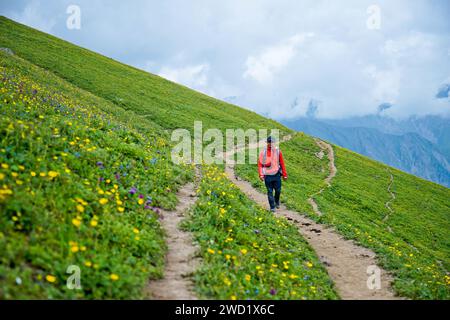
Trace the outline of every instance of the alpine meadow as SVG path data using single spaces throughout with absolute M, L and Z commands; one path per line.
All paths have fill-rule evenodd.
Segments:
M 2 16 L 0 24 L 0 299 L 150 299 L 160 296 L 171 298 L 174 283 L 186 287 L 186 298 L 238 300 L 286 300 L 391 298 L 396 299 L 450 300 L 450 189 L 422 179 L 301 132 L 296 132 L 271 119 L 90 51 Z M 194 121 L 201 121 L 204 129 L 277 129 L 280 133 L 280 145 L 290 178 L 284 182 L 280 209 L 275 215 L 266 208 L 266 189 L 255 164 L 177 164 L 171 161 L 171 131 L 181 128 L 193 132 Z M 381 270 L 382 291 L 366 287 L 371 265 Z M 70 265 L 81 273 L 78 289 L 69 285 Z M 177 248 L 181 244 L 193 249 L 194 254 L 186 258 Z M 171 224 L 177 216 L 183 217 L 175 227 Z M 182 206 L 188 200 L 193 203 L 187 209 Z M 193 263 L 188 272 L 185 268 L 187 261 Z M 188 236 L 185 241 L 178 233 Z

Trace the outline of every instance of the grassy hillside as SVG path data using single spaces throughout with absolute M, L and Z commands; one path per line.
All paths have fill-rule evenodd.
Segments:
M 290 178 L 284 185 L 282 200 L 290 207 L 300 212 L 304 212 L 316 220 L 334 226 L 345 237 L 356 240 L 364 246 L 373 249 L 378 255 L 380 264 L 395 275 L 394 289 L 401 295 L 413 298 L 427 299 L 438 298 L 447 300 L 450 296 L 450 278 L 448 274 L 450 267 L 450 190 L 444 187 L 418 178 L 387 166 L 342 148 L 334 146 L 337 175 L 332 181 L 332 186 L 319 195 L 313 196 L 324 216 L 318 217 L 306 200 L 325 186 L 324 179 L 328 174 L 328 157 L 319 158 L 314 155 L 321 150 L 312 138 L 300 133 L 292 140 L 282 144 L 282 149 L 287 162 L 287 170 Z M 263 190 L 263 185 L 259 182 L 254 165 L 238 166 L 237 173 Z M 391 173 L 393 177 L 392 190 L 396 198 L 392 199 L 388 189 Z M 385 205 L 388 200 L 393 211 L 391 214 Z
M 2 191 L 0 201 L 1 218 L 0 231 L 0 270 L 0 298 L 141 298 L 147 281 L 162 276 L 165 249 L 164 238 L 158 219 L 158 208 L 173 208 L 176 201 L 174 194 L 179 185 L 192 177 L 192 167 L 174 166 L 168 159 L 169 146 L 167 132 L 172 126 L 191 127 L 195 116 L 176 115 L 180 91 L 184 102 L 203 107 L 196 109 L 195 120 L 203 120 L 205 126 L 283 128 L 279 125 L 252 113 L 218 101 L 159 78 L 123 65 L 2 18 L 0 47 L 13 47 L 14 55 L 0 51 L 1 80 L 0 103 L 2 140 L 0 144 Z M 213 298 L 338 299 L 331 281 L 315 254 L 294 228 L 282 220 L 273 218 L 241 194 L 213 168 L 206 169 L 200 190 L 200 198 L 186 227 L 193 231 L 202 248 L 203 264 L 195 277 L 199 296 Z M 66 270 L 69 265 L 79 265 L 82 275 L 82 290 L 66 289 Z M 135 104 L 121 103 L 101 94 L 102 90 L 120 92 L 122 85 L 123 93 L 131 96 Z M 146 94 L 162 98 L 150 106 L 148 96 L 140 96 L 133 85 L 138 78 L 145 80 Z M 81 54 L 84 60 L 76 68 L 61 52 L 72 54 L 74 59 Z M 32 41 L 54 41 L 34 57 L 36 44 Z M 78 77 L 71 78 L 72 68 L 86 78 L 77 86 Z M 25 38 L 25 42 L 6 43 L 6 37 Z M 49 59 L 46 71 L 34 62 L 42 66 L 41 55 Z M 116 76 L 102 74 L 106 70 L 115 70 Z M 172 95 L 162 95 L 159 90 L 172 90 Z M 21 54 L 21 47 L 32 56 Z M 152 111 L 157 115 L 157 119 L 148 116 Z M 112 77 L 99 81 L 93 81 L 99 77 Z M 214 110 L 219 103 L 221 111 Z
M 158 219 L 158 207 L 173 208 L 177 200 L 172 191 L 192 176 L 192 169 L 174 166 L 167 160 L 170 152 L 167 139 L 159 134 L 157 128 L 149 122 L 129 119 L 130 114 L 119 112 L 107 102 L 77 88 L 19 58 L 0 52 L 0 186 L 0 298 L 135 298 L 141 296 L 141 290 L 149 278 L 160 277 L 164 266 L 165 243 Z M 66 286 L 66 270 L 71 264 L 82 268 L 83 290 L 68 290 Z M 96 105 L 111 112 L 103 112 Z
M 0 181 L 0 298 L 139 298 L 148 279 L 161 277 L 165 245 L 158 218 L 158 208 L 173 208 L 176 202 L 175 192 L 180 184 L 192 178 L 193 171 L 190 166 L 175 166 L 169 160 L 169 130 L 175 128 L 192 129 L 194 120 L 202 120 L 205 128 L 279 128 L 285 133 L 290 130 L 277 123 L 251 112 L 212 98 L 0 17 L 0 47 L 13 49 L 14 56 L 0 51 L 1 80 L 0 85 Z M 319 149 L 311 137 L 299 134 L 283 146 L 290 177 L 284 188 L 283 199 L 288 206 L 336 227 L 343 234 L 376 251 L 382 265 L 396 274 L 395 288 L 398 293 L 413 298 L 449 298 L 450 193 L 447 189 L 395 170 L 343 149 L 335 148 L 338 174 L 325 192 L 315 198 L 325 216 L 316 218 L 306 200 L 321 188 L 328 173 L 328 161 L 314 156 Z M 199 191 L 199 198 L 185 227 L 193 232 L 202 249 L 203 263 L 196 275 L 197 290 L 201 296 L 217 298 L 338 298 L 328 277 L 315 254 L 293 228 L 282 219 L 274 219 L 224 180 L 216 167 L 203 167 L 204 175 Z M 83 290 L 66 290 L 65 283 L 67 265 L 82 266 Z M 254 166 L 239 166 L 238 173 L 259 187 Z M 394 177 L 392 189 L 397 198 L 391 202 L 393 213 L 383 222 L 388 210 L 384 204 L 392 198 L 388 190 L 390 172 Z
M 333 299 L 338 298 L 331 281 L 315 253 L 299 234 L 297 229 L 285 219 L 275 218 L 273 214 L 261 208 L 251 201 L 235 186 L 228 179 L 219 167 L 205 167 L 201 184 L 198 191 L 200 198 L 192 211 L 190 218 L 186 224 L 186 228 L 193 231 L 202 248 L 203 265 L 196 274 L 197 289 L 201 296 L 229 299 Z
M 0 17 L 0 47 L 6 47 L 12 49 L 14 53 L 38 66 L 48 70 L 77 86 L 121 107 L 126 110 L 131 110 L 145 117 L 167 129 L 183 128 L 192 129 L 195 120 L 202 120 L 205 128 L 217 128 L 221 129 L 230 128 L 278 128 L 285 131 L 291 131 L 279 123 L 267 119 L 255 113 L 210 97 L 146 72 L 139 70 L 33 29 L 12 21 L 4 17 Z

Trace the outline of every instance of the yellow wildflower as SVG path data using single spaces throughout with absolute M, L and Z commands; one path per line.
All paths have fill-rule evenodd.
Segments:
M 113 274 L 110 275 L 110 279 L 113 281 L 117 281 L 119 278 L 119 276 L 118 275 L 113 273 Z
M 75 219 L 72 219 L 72 223 L 77 227 L 79 227 L 81 224 L 81 220 L 77 218 L 73 218 Z
M 48 174 L 50 178 L 54 178 L 58 176 L 59 174 L 58 172 L 54 171 L 49 171 Z

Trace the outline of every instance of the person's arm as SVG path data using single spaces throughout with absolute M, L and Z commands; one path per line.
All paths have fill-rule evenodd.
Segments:
M 287 172 L 286 170 L 284 161 L 283 156 L 281 150 L 279 152 L 279 160 L 281 167 L 282 171 L 282 175 L 284 179 L 287 179 Z
M 259 158 L 258 160 L 258 170 L 259 176 L 261 180 L 264 179 L 264 176 L 262 172 L 262 164 Z

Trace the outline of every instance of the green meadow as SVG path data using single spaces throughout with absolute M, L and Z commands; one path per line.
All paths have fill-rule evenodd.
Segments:
M 0 16 L 0 48 L 10 48 L 14 53 L 0 52 L 0 298 L 77 299 L 140 299 L 149 280 L 163 277 L 166 236 L 161 228 L 159 210 L 176 208 L 176 192 L 183 183 L 193 180 L 194 171 L 191 165 L 177 165 L 170 161 L 171 131 L 176 128 L 193 129 L 194 121 L 203 121 L 203 128 L 280 129 L 282 136 L 293 132 L 280 124 L 252 112 L 213 98 L 4 18 Z M 449 189 L 404 173 L 334 145 L 337 173 L 328 189 L 323 182 L 328 173 L 328 159 L 315 156 L 320 149 L 311 137 L 297 132 L 293 139 L 281 144 L 290 178 L 284 185 L 282 200 L 289 207 L 335 228 L 343 235 L 376 252 L 380 264 L 394 275 L 394 290 L 399 295 L 415 299 L 449 299 L 450 295 L 450 201 Z M 198 201 L 190 210 L 182 227 L 192 233 L 200 248 L 201 265 L 194 275 L 195 289 L 200 297 L 224 299 L 339 299 L 332 282 L 315 253 L 292 225 L 257 206 L 224 177 L 222 167 L 202 166 L 202 176 L 198 191 Z M 69 290 L 66 285 L 69 265 L 80 266 L 83 281 L 81 290 Z M 254 165 L 241 165 L 236 168 L 239 175 L 264 192 Z M 322 188 L 324 192 L 314 197 L 324 216 L 317 217 L 306 200 Z M 391 191 L 396 195 L 394 200 L 388 190 L 391 173 L 393 177 Z M 390 200 L 391 213 L 385 205 Z

